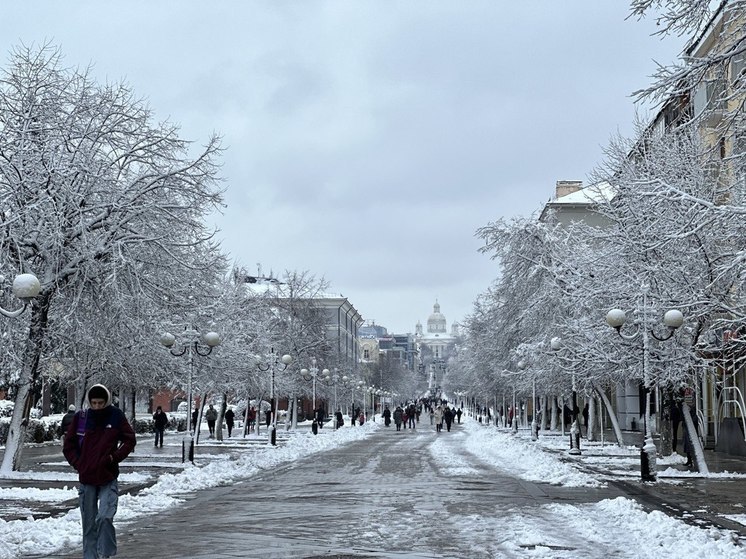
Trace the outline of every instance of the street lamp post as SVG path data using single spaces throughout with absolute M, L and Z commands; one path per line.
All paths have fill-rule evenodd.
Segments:
M 316 407 L 316 384 L 319 371 L 316 365 L 317 362 L 315 358 L 312 358 L 311 365 L 308 369 L 303 368 L 300 372 L 303 379 L 307 381 L 312 380 L 312 404 L 313 412 L 315 415 Z M 324 369 L 321 373 L 322 377 L 329 375 L 329 369 Z
M 268 361 L 262 361 L 262 356 L 258 355 L 254 357 L 255 363 L 258 369 L 264 372 L 271 371 L 270 402 L 270 426 L 269 441 L 272 446 L 276 445 L 276 423 L 277 417 L 276 409 L 277 405 L 275 400 L 275 376 L 278 366 L 281 366 L 280 371 L 286 370 L 293 360 L 292 356 L 286 354 L 281 356 L 275 353 L 274 348 L 271 348 Z M 260 403 L 260 412 L 261 410 L 261 401 Z
M 16 401 L 23 404 L 14 407 L 10 427 L 7 434 L 6 449 L 0 471 L 15 471 L 20 470 L 27 422 L 32 405 L 32 397 L 31 382 L 20 382 L 17 390 Z M 26 310 L 31 302 L 40 293 L 41 287 L 39 281 L 34 274 L 25 273 L 15 276 L 12 285 L 12 293 L 24 303 L 20 309 L 8 310 L 0 307 L 0 314 L 9 318 L 17 318 Z
M 683 314 L 677 309 L 668 310 L 663 316 L 663 324 L 666 328 L 666 332 L 659 336 L 648 324 L 647 314 L 648 308 L 648 286 L 642 285 L 642 318 L 637 324 L 636 330 L 630 334 L 626 334 L 621 330 L 626 321 L 626 314 L 620 309 L 616 308 L 609 311 L 606 316 L 607 323 L 616 330 L 619 336 L 629 341 L 642 337 L 642 353 L 643 382 L 645 389 L 645 412 L 643 416 L 644 422 L 645 439 L 641 451 L 641 481 L 656 481 L 656 447 L 652 435 L 650 412 L 650 388 L 651 384 L 649 376 L 649 335 L 659 341 L 665 341 L 671 339 L 675 332 L 684 322 Z
M 337 390 L 338 383 L 340 380 L 344 383 L 348 382 L 348 377 L 344 374 L 341 378 L 338 373 L 338 370 L 335 366 L 333 374 L 330 375 L 328 370 L 324 370 L 326 371 L 325 375 L 322 380 L 328 386 L 333 386 L 334 390 L 334 412 L 338 411 Z
M 181 350 L 175 350 L 176 337 L 167 331 L 161 336 L 160 343 L 168 349 L 172 356 L 178 357 L 188 353 L 187 411 L 186 426 L 186 434 L 182 442 L 182 463 L 188 458 L 193 463 L 194 457 L 194 435 L 195 427 L 192 423 L 192 407 L 193 403 L 192 384 L 195 354 L 205 357 L 211 353 L 214 347 L 220 344 L 220 337 L 216 332 L 210 331 L 203 335 L 192 326 L 187 326 L 182 334 Z

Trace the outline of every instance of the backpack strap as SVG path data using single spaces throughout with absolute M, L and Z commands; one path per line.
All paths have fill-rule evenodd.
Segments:
M 77 427 L 78 449 L 82 448 L 82 446 L 85 434 L 86 426 L 87 415 L 87 411 L 88 410 L 84 409 L 80 411 L 78 419 Z

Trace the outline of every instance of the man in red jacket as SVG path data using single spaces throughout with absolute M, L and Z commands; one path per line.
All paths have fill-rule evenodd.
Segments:
M 111 394 L 105 386 L 98 384 L 91 387 L 86 395 L 90 408 L 77 412 L 65 435 L 63 450 L 64 456 L 79 474 L 79 502 L 82 518 L 84 559 L 102 559 L 116 555 L 117 547 L 113 518 L 117 509 L 119 464 L 134 450 L 136 439 L 134 432 L 122 411 L 111 405 Z

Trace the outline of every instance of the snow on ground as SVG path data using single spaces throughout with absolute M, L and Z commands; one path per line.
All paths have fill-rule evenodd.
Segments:
M 116 518 L 118 522 L 161 511 L 182 502 L 180 495 L 202 489 L 228 484 L 250 476 L 260 471 L 280 466 L 319 452 L 336 448 L 348 442 L 361 439 L 378 427 L 378 423 L 371 422 L 356 428 L 323 431 L 323 435 L 315 436 L 309 433 L 294 433 L 284 446 L 257 445 L 248 452 L 239 455 L 233 460 L 214 460 L 201 467 L 187 465 L 182 472 L 174 474 L 163 474 L 156 483 L 135 496 L 123 495 L 120 499 Z M 75 509 L 61 516 L 52 518 L 4 521 L 0 518 L 0 559 L 13 559 L 31 554 L 49 554 L 62 548 L 82 545 L 80 513 Z M 37 472 L 17 472 L 4 477 L 23 479 L 67 480 L 67 475 L 57 471 L 45 474 Z M 119 478 L 131 481 L 146 481 L 149 477 L 136 474 L 122 474 Z M 68 494 L 63 498 L 60 492 L 57 496 L 60 501 L 69 498 Z M 77 482 L 77 478 L 73 473 L 72 480 Z M 48 492 L 51 501 L 53 494 Z
M 711 528 L 705 529 L 690 525 L 657 511 L 647 512 L 632 499 L 617 498 L 590 504 L 575 505 L 563 504 L 516 508 L 509 503 L 495 503 L 495 514 L 489 518 L 466 515 L 439 515 L 439 521 L 448 523 L 472 545 L 472 550 L 464 550 L 463 557 L 503 557 L 576 558 L 592 551 L 593 557 L 638 558 L 674 557 L 679 559 L 716 557 L 726 559 L 744 556 L 743 548 L 735 545 L 729 533 Z M 202 466 L 185 465 L 183 472 L 162 474 L 154 485 L 135 496 L 124 495 L 119 500 L 118 522 L 156 513 L 182 502 L 182 495 L 211 487 L 230 484 L 260 471 L 290 463 L 315 453 L 336 448 L 350 441 L 362 439 L 381 424 L 370 422 L 354 429 L 324 430 L 321 436 L 294 432 L 284 446 L 233 443 L 237 448 L 226 460 L 226 455 L 200 456 Z M 553 451 L 566 448 L 565 437 L 543 437 L 537 442 L 467 420 L 458 429 L 468 453 L 502 471 L 530 481 L 575 487 L 603 486 L 603 481 L 573 467 L 566 454 Z M 81 546 L 80 514 L 76 508 L 61 517 L 7 522 L 0 520 L 0 559 L 9 559 L 31 554 L 53 553 L 57 548 Z M 448 474 L 464 476 L 476 474 L 468 456 L 448 451 L 447 438 L 451 433 L 435 440 L 429 450 Z M 584 451 L 584 461 L 594 456 L 594 463 L 604 464 L 604 453 L 635 465 L 639 449 L 589 445 Z M 385 522 L 375 522 L 376 510 L 367 524 L 372 529 L 360 539 L 371 546 L 386 548 L 386 542 L 396 541 L 397 532 L 388 533 Z M 11 488 L 9 494 L 52 501 L 69 499 L 72 489 L 42 490 Z M 431 510 L 411 512 L 425 516 L 420 522 L 410 522 L 405 514 L 399 521 L 410 530 L 433 530 Z M 42 473 L 13 473 L 18 479 L 41 479 Z M 745 514 L 728 516 L 734 521 L 746 524 Z M 61 473 L 52 472 L 47 479 L 60 479 Z M 132 480 L 140 474 L 122 474 Z M 387 516 L 391 511 L 379 511 Z
M 500 431 L 491 426 L 485 426 L 473 421 L 467 421 L 463 425 L 468 434 L 467 450 L 484 461 L 491 463 L 505 472 L 529 481 L 576 487 L 596 487 L 605 485 L 595 477 L 579 471 L 567 463 L 561 461 L 554 455 L 544 452 L 540 447 L 509 432 Z

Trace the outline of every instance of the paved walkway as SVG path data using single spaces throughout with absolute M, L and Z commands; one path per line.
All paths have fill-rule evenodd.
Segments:
M 120 557 L 131 559 L 184 559 L 356 557 L 422 558 L 447 557 L 492 558 L 503 514 L 518 510 L 535 515 L 535 521 L 549 524 L 538 506 L 555 502 L 572 503 L 594 502 L 623 494 L 617 488 L 571 489 L 529 483 L 501 473 L 463 452 L 464 433 L 453 432 L 440 436 L 428 429 L 397 433 L 394 429 L 380 429 L 367 439 L 258 476 L 240 484 L 191 494 L 182 507 L 119 527 Z M 584 542 L 572 540 L 565 547 L 576 550 Z M 76 552 L 55 556 L 70 559 L 80 556 Z M 555 525 L 553 537 L 564 528 Z M 454 464 L 448 457 L 462 457 Z
M 628 478 L 616 479 L 603 489 L 567 488 L 526 482 L 498 471 L 464 451 L 464 434 L 458 429 L 441 437 L 426 429 L 397 433 L 392 429 L 380 429 L 367 439 L 257 476 L 239 484 L 187 494 L 183 506 L 128 523 L 118 522 L 119 559 L 322 558 L 461 558 L 480 559 L 506 553 L 503 546 L 522 541 L 514 520 L 546 536 L 546 541 L 533 541 L 509 556 L 530 556 L 530 550 L 542 544 L 556 551 L 555 557 L 619 555 L 614 548 L 593 547 L 560 524 L 540 505 L 593 503 L 618 496 L 634 497 L 648 509 L 658 509 L 699 527 L 713 526 L 731 529 L 746 538 L 744 526 L 728 521 L 721 515 L 745 512 L 746 484 L 743 480 L 703 479 L 679 479 L 674 483 L 642 484 L 634 471 Z M 742 460 L 708 453 L 711 470 L 743 471 L 746 467 Z M 592 453 L 590 446 L 580 461 L 559 450 L 557 454 L 591 471 L 596 467 L 588 458 Z M 80 558 L 78 549 L 45 557 L 61 559 Z M 163 449 L 174 455 L 179 448 L 176 439 Z M 141 445 L 141 454 L 161 452 Z

